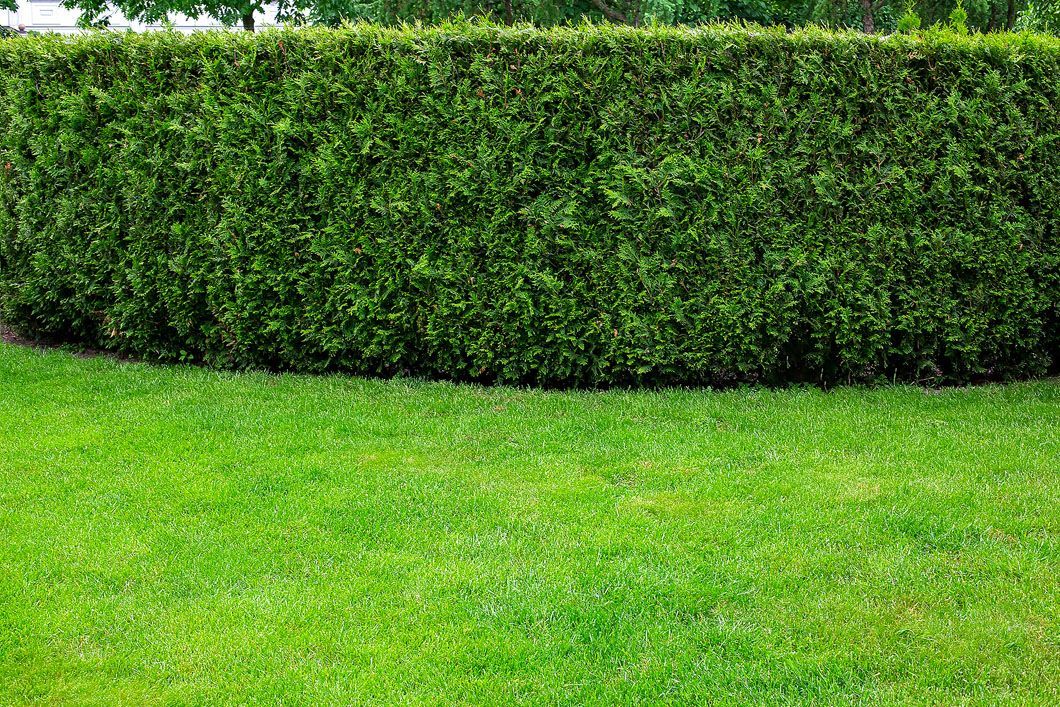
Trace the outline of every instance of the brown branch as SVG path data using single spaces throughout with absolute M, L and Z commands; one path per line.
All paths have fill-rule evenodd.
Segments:
M 598 9 L 610 20 L 615 23 L 626 24 L 628 23 L 626 16 L 621 12 L 612 8 L 605 3 L 604 0 L 592 0 L 592 4 Z

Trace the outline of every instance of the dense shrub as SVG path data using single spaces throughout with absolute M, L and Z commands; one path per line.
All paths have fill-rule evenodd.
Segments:
M 347 371 L 570 385 L 758 381 L 956 380 L 1041 374 L 1058 358 L 1060 328 L 1060 40 L 1022 35 L 887 37 L 713 27 L 704 29 L 587 27 L 542 30 L 459 25 L 427 29 L 292 30 L 247 34 L 97 34 L 80 38 L 39 37 L 0 42 L 0 294 L 3 320 L 23 331 L 166 360 L 194 360 L 217 366 Z

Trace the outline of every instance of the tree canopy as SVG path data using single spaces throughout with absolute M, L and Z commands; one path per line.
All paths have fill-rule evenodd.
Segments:
M 265 0 L 64 0 L 64 6 L 82 10 L 81 23 L 88 25 L 105 25 L 114 9 L 118 9 L 128 18 L 144 22 L 152 23 L 165 21 L 172 14 L 182 14 L 194 18 L 209 17 L 227 26 L 242 25 L 244 29 L 254 30 L 257 16 L 265 11 Z M 310 0 L 279 0 L 275 18 L 279 21 L 302 21 Z
M 387 24 L 418 21 L 431 24 L 457 15 L 484 16 L 501 23 L 530 22 L 543 26 L 583 20 L 639 25 L 653 22 L 695 24 L 717 20 L 736 20 L 792 26 L 819 24 L 834 27 L 854 27 L 868 32 L 895 31 L 903 14 L 917 16 L 924 26 L 946 22 L 959 7 L 969 29 L 981 31 L 1010 30 L 1018 26 L 1041 30 L 1060 27 L 1060 0 L 279 0 L 276 14 L 267 18 L 272 21 L 337 25 L 345 21 L 367 20 Z M 129 18 L 147 22 L 159 22 L 176 13 L 197 17 L 210 17 L 223 24 L 253 30 L 265 11 L 265 0 L 64 0 L 65 6 L 82 10 L 85 25 L 106 24 L 109 13 L 116 8 Z M 0 0 L 0 7 L 14 3 L 18 0 Z

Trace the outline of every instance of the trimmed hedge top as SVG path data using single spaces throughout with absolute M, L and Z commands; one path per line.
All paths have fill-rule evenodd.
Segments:
M 218 366 L 326 370 L 562 385 L 889 380 L 953 381 L 1043 374 L 1060 356 L 1060 39 L 1030 35 L 965 36 L 933 31 L 914 37 L 712 26 L 700 28 L 586 26 L 543 30 L 472 23 L 426 28 L 353 27 L 238 33 L 43 36 L 0 42 L 0 318 L 20 330 L 165 360 L 192 360 Z

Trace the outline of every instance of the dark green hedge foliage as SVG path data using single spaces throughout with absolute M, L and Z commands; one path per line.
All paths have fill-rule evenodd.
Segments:
M 0 42 L 0 317 L 21 331 L 160 359 L 200 361 L 213 366 L 345 371 L 560 385 L 888 380 L 955 381 L 1042 374 L 1056 363 L 1060 339 L 1060 40 L 1023 35 L 889 37 L 731 28 L 500 28 L 471 24 L 432 28 L 269 31 L 257 34 L 101 34 L 75 39 L 39 37 Z

